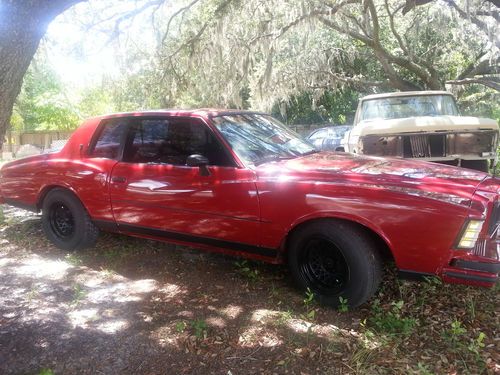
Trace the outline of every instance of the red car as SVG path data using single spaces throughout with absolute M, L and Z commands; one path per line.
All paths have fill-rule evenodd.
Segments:
M 130 235 L 185 244 L 273 263 L 287 263 L 296 282 L 303 289 L 309 288 L 321 303 L 336 306 L 342 296 L 353 306 L 361 305 L 374 294 L 382 277 L 382 260 L 392 259 L 403 276 L 418 277 L 435 274 L 448 282 L 490 287 L 496 282 L 500 269 L 498 229 L 500 220 L 500 180 L 480 172 L 422 162 L 319 151 L 267 114 L 238 111 L 199 110 L 146 112 L 109 115 L 87 120 L 73 135 L 61 151 L 25 158 L 5 164 L 1 170 L 0 196 L 3 203 L 42 212 L 43 228 L 48 238 L 60 249 L 73 250 L 94 245 L 100 229 Z

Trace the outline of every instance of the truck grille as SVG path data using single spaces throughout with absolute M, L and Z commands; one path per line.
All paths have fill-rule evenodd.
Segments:
M 403 153 L 405 158 L 417 158 L 440 157 L 446 156 L 446 135 L 442 134 L 432 135 L 424 134 L 422 135 L 415 135 L 403 136 Z
M 444 157 L 457 156 L 457 157 L 466 156 L 472 160 L 471 156 L 482 158 L 484 153 L 491 153 L 495 151 L 498 137 L 496 131 L 479 131 L 475 132 L 464 132 L 460 133 L 450 132 L 424 133 L 414 134 L 368 135 L 360 138 L 360 147 L 359 152 L 369 155 L 384 156 L 393 156 L 407 158 L 434 158 L 437 160 Z

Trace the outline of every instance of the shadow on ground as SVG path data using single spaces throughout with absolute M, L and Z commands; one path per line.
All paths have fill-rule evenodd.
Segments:
M 9 224 L 1 231 L 0 264 L 0 374 L 36 374 L 42 369 L 49 369 L 57 374 L 80 373 L 134 373 L 246 374 L 253 373 L 338 373 L 342 368 L 347 374 L 355 350 L 365 347 L 357 330 L 360 320 L 358 313 L 342 314 L 304 302 L 304 297 L 290 287 L 290 281 L 283 267 L 246 262 L 225 256 L 203 253 L 184 247 L 108 234 L 102 235 L 95 248 L 77 253 L 65 253 L 49 245 L 42 233 L 40 218 L 36 216 L 11 216 L 7 213 Z

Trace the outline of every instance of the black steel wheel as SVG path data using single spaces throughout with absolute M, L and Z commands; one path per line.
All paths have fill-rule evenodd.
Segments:
M 42 225 L 47 238 L 56 246 L 64 250 L 76 250 L 92 246 L 97 239 L 99 232 L 98 228 L 94 225 L 85 209 L 80 201 L 71 191 L 65 189 L 57 188 L 50 191 L 44 198 L 42 208 Z
M 300 254 L 301 259 L 299 260 L 300 270 L 303 278 L 311 284 L 315 285 L 315 289 L 325 294 L 335 294 L 339 293 L 349 280 L 349 267 L 342 253 L 338 247 L 327 238 L 319 237 L 312 237 L 306 243 L 304 249 Z
M 75 231 L 75 221 L 73 215 L 71 211 L 64 203 L 60 202 L 54 202 L 49 209 L 49 218 L 51 229 L 54 234 L 61 239 L 67 239 L 74 235 Z
M 366 230 L 356 224 L 341 220 L 327 219 L 305 224 L 293 231 L 287 242 L 287 254 L 290 271 L 298 287 L 303 290 L 309 289 L 320 303 L 336 308 L 340 303 L 340 297 L 346 300 L 350 307 L 356 307 L 368 301 L 376 291 L 380 282 L 382 273 L 382 263 L 373 238 Z

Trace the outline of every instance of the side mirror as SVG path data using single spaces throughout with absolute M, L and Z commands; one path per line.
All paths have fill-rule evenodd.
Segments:
M 194 154 L 187 157 L 186 164 L 191 167 L 195 167 L 198 166 L 200 171 L 200 175 L 203 176 L 208 176 L 210 175 L 210 171 L 208 169 L 209 160 L 204 156 L 199 154 Z

